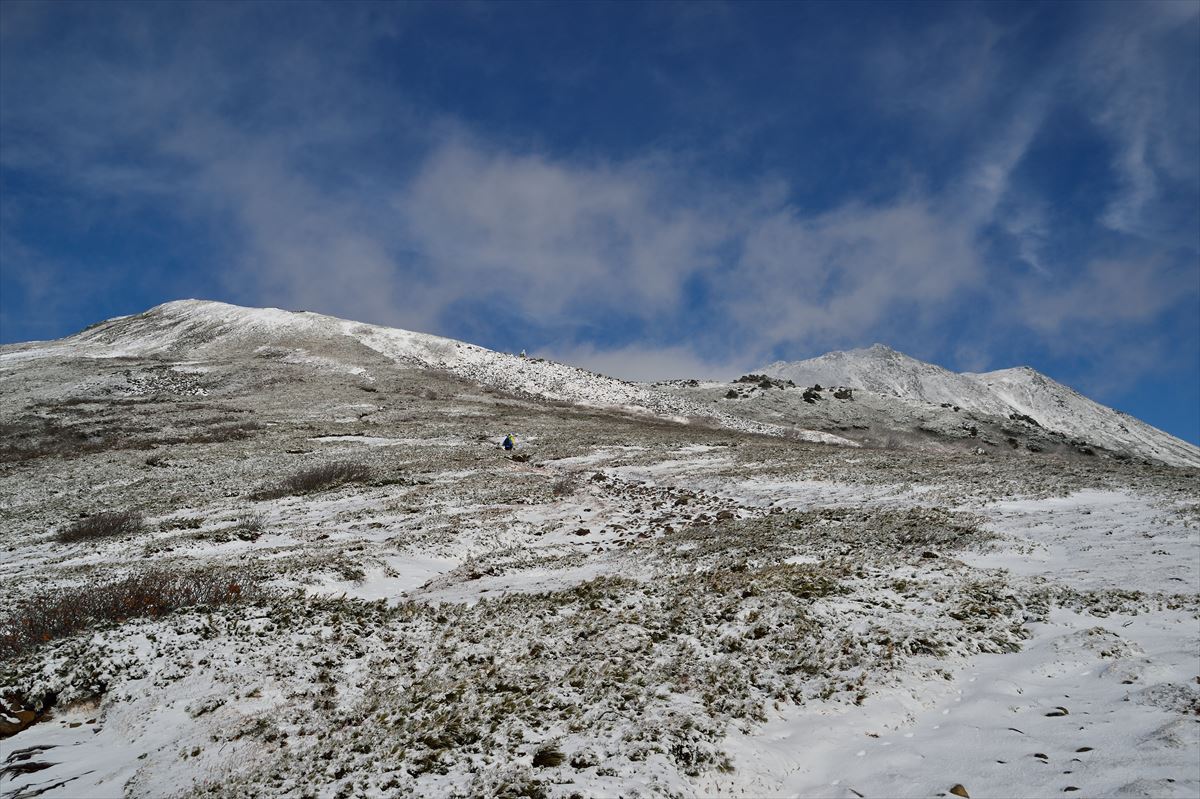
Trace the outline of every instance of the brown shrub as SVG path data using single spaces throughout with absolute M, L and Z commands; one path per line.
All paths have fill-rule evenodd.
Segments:
M 578 489 L 580 485 L 580 476 L 574 473 L 568 473 L 555 482 L 552 487 L 551 492 L 554 497 L 559 498 L 569 496 L 575 493 Z
M 80 519 L 57 533 L 56 540 L 65 543 L 120 536 L 142 532 L 145 528 L 142 516 L 134 511 L 117 511 L 97 514 Z
M 257 579 L 247 574 L 187 573 L 162 570 L 151 570 L 114 581 L 94 582 L 82 586 L 35 593 L 14 611 L 0 618 L 0 657 L 7 658 L 51 640 L 67 637 L 97 624 L 120 623 L 132 618 L 157 617 L 185 607 L 218 605 L 263 598 L 270 593 L 257 584 Z
M 254 431 L 262 429 L 263 425 L 259 423 L 250 421 L 231 423 L 210 426 L 184 436 L 170 439 L 162 439 L 159 443 L 192 443 L 199 444 L 243 440 L 251 437 Z
M 288 495 L 313 493 L 353 482 L 368 482 L 372 476 L 371 469 L 362 463 L 337 462 L 316 467 L 299 472 L 286 479 L 274 487 L 263 489 L 251 495 L 251 499 L 258 500 L 273 499 Z

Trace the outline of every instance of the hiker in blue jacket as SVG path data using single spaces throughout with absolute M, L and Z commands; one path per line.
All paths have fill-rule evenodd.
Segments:
M 502 445 L 505 450 L 509 451 L 515 448 L 515 438 L 510 432 L 505 438 Z

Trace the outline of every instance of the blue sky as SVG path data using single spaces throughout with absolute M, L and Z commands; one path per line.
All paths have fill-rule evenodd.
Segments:
M 1026 364 L 1195 443 L 1200 433 L 1200 2 L 1076 3 L 430 3 L 5 3 L 0 3 L 0 340 L 57 338 L 101 319 L 187 296 L 305 310 L 448 335 L 505 350 L 527 350 L 626 377 L 734 376 L 761 364 L 879 342 L 959 371 Z

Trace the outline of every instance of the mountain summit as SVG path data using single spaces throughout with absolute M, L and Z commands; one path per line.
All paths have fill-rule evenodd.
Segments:
M 1128 415 L 1095 402 L 1074 390 L 1026 366 L 983 373 L 956 373 L 934 364 L 918 360 L 880 344 L 866 348 L 832 352 L 815 358 L 792 362 L 777 361 L 758 370 L 763 373 L 804 385 L 818 384 L 850 387 L 887 397 L 893 397 L 911 405 L 948 404 L 974 412 L 1016 419 L 1031 419 L 1044 428 L 1083 440 L 1115 452 L 1154 459 L 1177 466 L 1200 466 L 1200 449 Z

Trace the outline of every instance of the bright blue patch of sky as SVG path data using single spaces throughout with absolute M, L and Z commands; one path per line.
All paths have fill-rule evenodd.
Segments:
M 0 3 L 0 341 L 59 337 L 107 317 L 190 296 L 331 313 L 596 364 L 624 376 L 732 375 L 777 358 L 797 359 L 877 341 L 958 370 L 982 370 L 1026 364 L 1195 443 L 1200 433 L 1200 3 L 1155 3 L 290 3 L 28 3 Z

